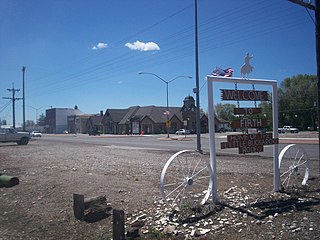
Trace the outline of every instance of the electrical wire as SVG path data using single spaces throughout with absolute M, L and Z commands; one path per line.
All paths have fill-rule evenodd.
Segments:
M 8 106 L 10 106 L 12 101 L 10 101 L 8 102 L 1 107 L 0 109 L 0 113 L 4 111 Z
M 35 87 L 32 91 L 37 92 L 39 88 L 45 88 L 54 90 L 50 92 L 58 92 L 64 89 L 69 89 L 73 87 L 81 86 L 95 82 L 103 81 L 114 76 L 124 73 L 130 72 L 130 68 L 128 68 L 128 64 L 134 59 L 136 66 L 140 66 L 149 67 L 156 63 L 157 65 L 166 64 L 182 58 L 193 56 L 193 32 L 194 26 L 186 25 L 186 27 L 164 38 L 162 49 L 160 53 L 157 53 L 157 58 L 147 62 L 137 54 L 124 54 L 84 69 L 65 76 L 64 78 L 59 81 L 46 82 L 44 86 Z M 260 37 L 266 34 L 293 28 L 299 24 L 298 20 L 291 23 L 282 21 L 279 26 L 271 28 L 266 28 L 244 35 L 240 35 L 245 31 L 254 30 L 258 24 L 266 24 L 271 21 L 278 21 L 281 19 L 285 19 L 288 14 L 294 14 L 288 11 L 285 15 L 282 8 L 277 9 L 280 14 L 276 18 L 271 18 L 271 14 L 266 14 L 267 17 L 258 19 L 255 23 L 250 22 L 249 20 L 245 21 L 246 26 L 239 25 L 246 17 L 251 16 L 256 13 L 256 7 L 260 4 L 256 3 L 255 4 L 243 5 L 242 10 L 247 9 L 246 16 L 242 15 L 236 18 L 231 18 L 225 21 L 225 15 L 221 14 L 216 17 L 209 18 L 198 25 L 204 27 L 199 33 L 200 37 L 200 54 L 210 54 L 210 51 L 227 47 L 245 41 L 254 37 Z M 152 30 L 186 10 L 190 7 L 188 6 L 166 17 L 133 35 L 134 36 L 139 36 L 139 34 Z M 274 7 L 272 3 L 267 5 L 265 1 L 264 11 L 268 12 L 268 8 Z M 230 29 L 225 26 L 237 26 L 236 30 L 230 33 Z M 229 39 L 217 44 L 211 44 L 220 39 Z M 231 15 L 240 9 L 234 9 L 229 14 Z M 89 58 L 84 58 L 83 62 L 89 61 Z

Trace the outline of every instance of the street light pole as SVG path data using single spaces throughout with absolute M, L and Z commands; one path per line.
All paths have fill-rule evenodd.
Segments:
M 25 124 L 26 126 L 25 111 L 26 111 L 25 108 L 25 73 L 26 67 L 24 66 L 22 67 L 23 79 L 23 131 L 26 131 L 26 127 Z
M 166 99 L 167 103 L 166 110 L 166 122 L 167 134 L 167 138 L 170 138 L 169 131 L 169 85 L 168 87 L 169 83 L 170 83 L 179 78 L 193 78 L 190 76 L 178 76 L 174 78 L 169 81 L 167 81 L 162 78 L 156 74 L 148 72 L 140 72 L 137 74 L 147 74 L 152 75 L 156 77 L 166 84 Z
M 37 124 L 38 118 L 38 111 L 42 109 L 43 108 L 49 107 L 52 108 L 52 106 L 42 106 L 38 108 L 36 108 L 32 106 L 27 105 L 27 107 L 29 107 L 35 110 L 36 112 L 36 116 L 35 123 L 37 126 L 38 128 L 38 122 Z
M 199 90 L 200 92 L 199 85 L 199 67 L 198 48 L 198 13 L 197 0 L 194 1 L 195 17 L 195 61 L 196 81 L 196 87 L 195 91 L 196 95 L 196 122 L 197 142 L 197 150 L 198 152 L 202 152 L 201 147 L 201 135 L 200 112 L 200 101 Z
M 317 84 L 318 90 L 317 88 L 318 96 L 318 123 L 317 125 L 318 129 L 318 136 L 319 154 L 320 156 L 320 41 L 320 13 L 320 0 L 315 0 L 315 5 L 312 5 L 310 0 L 308 3 L 301 0 L 289 0 L 289 1 L 304 7 L 307 9 L 313 10 L 315 13 L 315 25 L 316 45 L 316 56 L 317 76 Z
M 166 120 L 167 136 L 167 138 L 171 137 L 169 135 L 169 96 L 168 98 L 169 94 L 168 88 L 169 82 L 165 82 L 166 84 L 166 90 L 167 100 L 166 113 L 166 117 L 167 115 Z

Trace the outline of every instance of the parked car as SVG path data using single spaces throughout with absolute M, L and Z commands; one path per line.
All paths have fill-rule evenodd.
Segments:
M 41 133 L 38 131 L 32 131 L 31 133 L 31 137 L 42 137 L 42 133 Z
M 0 128 L 0 142 L 15 142 L 19 145 L 27 145 L 31 137 L 30 133 L 28 132 L 19 132 L 12 128 Z
M 100 131 L 96 130 L 97 129 L 93 129 L 88 132 L 89 136 L 93 135 L 94 136 L 98 135 L 99 136 L 100 135 Z
M 180 130 L 176 131 L 176 134 L 179 135 L 183 135 L 190 134 L 190 130 L 182 129 L 178 129 Z
M 299 132 L 298 128 L 296 128 L 292 126 L 283 126 L 283 128 L 279 128 L 278 131 L 280 133 L 284 133 L 288 132 L 293 133 L 297 133 Z

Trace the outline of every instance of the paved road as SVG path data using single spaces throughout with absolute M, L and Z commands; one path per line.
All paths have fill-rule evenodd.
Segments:
M 77 135 L 69 134 L 67 135 L 44 135 L 41 140 L 58 141 L 64 141 L 68 142 L 92 144 L 104 145 L 116 148 L 136 148 L 166 150 L 177 151 L 185 149 L 196 149 L 196 135 L 179 136 L 175 135 L 171 135 L 169 140 L 166 135 L 148 135 L 138 136 L 116 135 L 112 135 L 90 136 L 82 134 Z M 313 133 L 308 134 L 300 133 L 297 135 L 280 135 L 279 153 L 288 143 L 297 143 L 305 149 L 310 159 L 319 160 L 319 149 L 317 136 Z M 226 134 L 216 134 L 216 149 L 217 153 L 236 154 L 238 153 L 238 149 L 228 149 L 220 150 L 220 142 L 226 141 Z M 204 133 L 201 137 L 201 147 L 204 152 L 209 152 L 209 135 Z M 272 157 L 273 155 L 273 145 L 266 146 L 264 146 L 264 151 L 260 153 L 254 153 L 250 155 L 258 155 Z

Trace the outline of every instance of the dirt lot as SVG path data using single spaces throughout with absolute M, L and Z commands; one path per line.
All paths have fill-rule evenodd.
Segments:
M 162 201 L 159 190 L 159 179 L 162 168 L 173 152 L 168 152 L 81 144 L 59 143 L 38 139 L 23 147 L 13 144 L 0 144 L 0 173 L 18 177 L 21 184 L 8 188 L 4 187 L 0 188 L 0 239 L 112 239 L 112 216 L 107 214 L 98 219 L 77 220 L 73 213 L 73 193 L 83 194 L 87 197 L 105 195 L 108 203 L 112 208 L 124 210 L 126 218 L 126 229 L 130 230 L 134 224 L 140 223 L 140 234 L 142 239 L 283 239 L 320 239 L 320 185 L 318 176 L 311 176 L 307 187 L 290 190 L 284 193 L 274 193 L 273 188 L 273 168 L 272 159 L 255 156 L 218 156 L 218 192 L 220 204 L 215 206 L 209 202 L 205 214 L 183 221 L 169 221 L 170 211 Z

